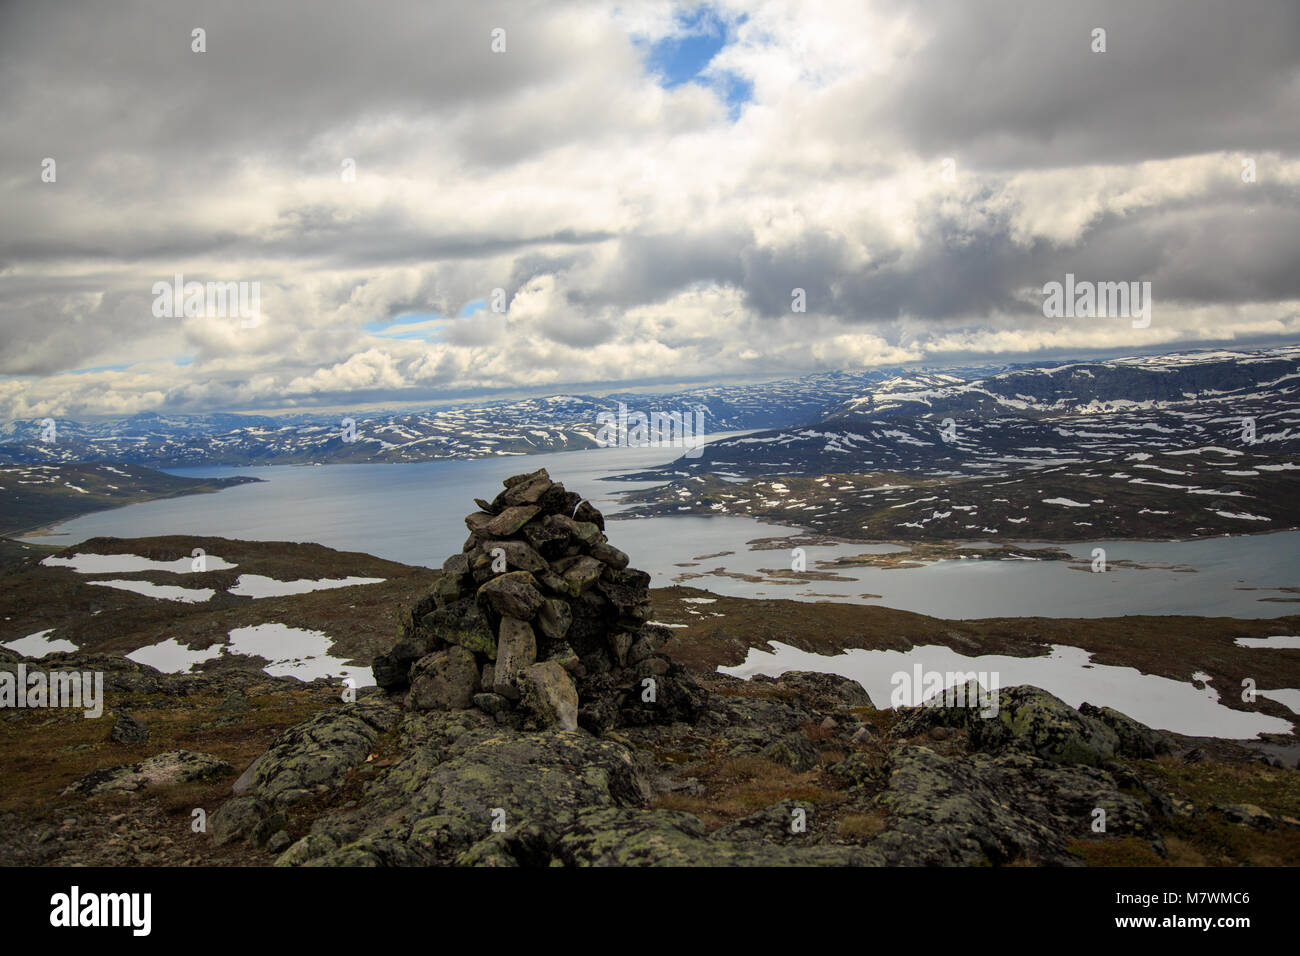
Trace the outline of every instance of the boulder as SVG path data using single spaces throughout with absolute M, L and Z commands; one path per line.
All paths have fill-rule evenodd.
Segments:
M 145 743 L 149 740 L 149 731 L 145 725 L 129 714 L 123 713 L 118 715 L 110 731 L 110 740 L 115 743 L 130 745 Z
M 423 619 L 423 625 L 436 640 L 460 646 L 472 652 L 485 654 L 490 658 L 495 657 L 496 641 L 490 622 L 472 598 L 465 598 L 437 610 Z
M 531 665 L 524 670 L 519 679 L 522 708 L 531 715 L 531 724 L 545 728 L 553 727 L 564 730 L 577 730 L 578 694 L 570 677 L 560 664 L 553 660 Z
M 498 576 L 483 584 L 478 590 L 478 597 L 498 615 L 513 617 L 523 621 L 530 621 L 544 603 L 543 595 L 539 592 L 532 574 L 526 571 L 517 571 Z
M 521 505 L 507 508 L 497 515 L 493 516 L 483 525 L 482 529 L 494 537 L 505 537 L 515 534 L 541 510 L 536 505 Z
M 412 670 L 409 703 L 413 710 L 445 710 L 470 708 L 473 703 L 473 695 L 479 691 L 479 670 L 473 654 L 464 647 L 454 646 L 419 659 Z
M 489 688 L 496 693 L 517 701 L 520 695 L 519 682 L 522 673 L 536 662 L 537 647 L 533 629 L 527 622 L 508 616 L 501 619 L 493 686 Z

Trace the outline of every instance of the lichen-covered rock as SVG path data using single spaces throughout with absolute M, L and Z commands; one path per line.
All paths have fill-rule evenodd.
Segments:
M 496 638 L 490 622 L 472 598 L 465 598 L 438 609 L 423 619 L 423 626 L 440 642 L 457 645 L 472 652 L 486 655 L 494 659 L 496 652 Z
M 988 865 L 1022 860 L 1049 865 L 1078 865 L 1082 862 L 1067 850 L 1072 840 L 1091 838 L 1095 809 L 1105 809 L 1107 834 L 1146 836 L 1151 833 L 1151 821 L 1141 799 L 1122 792 L 1113 776 L 1091 766 L 1060 766 L 1020 751 L 1004 755 L 943 756 L 924 746 L 901 746 L 891 754 L 887 790 L 878 798 L 879 805 L 888 811 L 886 827 L 872 842 L 892 865 Z
M 589 808 L 642 805 L 650 792 L 627 749 L 618 743 L 581 733 L 547 730 L 525 733 L 496 726 L 491 717 L 476 711 L 408 715 L 401 729 L 401 758 L 374 778 L 362 803 L 321 816 L 314 827 L 318 832 L 343 836 L 337 849 L 310 858 L 312 865 L 425 865 L 452 862 L 475 845 L 494 836 L 493 826 L 504 810 L 505 838 L 528 865 L 548 865 L 554 843 Z
M 479 689 L 479 669 L 473 654 L 464 647 L 454 646 L 422 658 L 412 667 L 409 706 L 416 710 L 439 710 L 462 709 L 472 706 L 473 696 Z
M 1095 718 L 1110 728 L 1118 738 L 1118 751 L 1128 756 L 1146 759 L 1169 753 L 1171 749 L 1168 738 L 1159 731 L 1149 727 L 1110 707 L 1096 707 L 1085 702 L 1079 706 L 1079 712 L 1086 717 Z
M 541 510 L 535 505 L 522 505 L 505 508 L 500 514 L 494 516 L 483 525 L 483 530 L 494 537 L 505 537 L 515 534 Z
M 900 736 L 916 736 L 940 726 L 965 730 L 974 749 L 1001 752 L 1011 749 L 1028 752 L 1054 763 L 1100 765 L 1112 759 L 1119 750 L 1120 742 L 1117 733 L 1100 719 L 1082 713 L 1046 691 L 1029 685 L 1001 689 L 995 707 L 925 705 L 902 709 L 893 731 Z M 978 701 L 984 698 L 968 692 L 964 700 Z
M 572 622 L 572 614 L 567 603 L 555 598 L 547 598 L 540 608 L 534 623 L 545 638 L 552 642 L 558 642 L 563 641 Z
M 680 812 L 666 811 L 636 812 L 612 807 L 581 812 L 576 822 L 562 836 L 552 852 L 563 865 L 576 866 L 876 866 L 885 862 L 877 852 L 864 848 L 817 845 L 810 840 L 804 845 L 792 840 L 789 846 L 769 845 L 755 839 L 707 835 L 698 818 Z
M 765 748 L 762 754 L 768 759 L 788 767 L 800 773 L 810 770 L 817 765 L 819 752 L 815 744 L 804 734 L 795 732 L 785 735 Z
M 318 786 L 333 787 L 349 769 L 363 763 L 380 734 L 392 727 L 401 715 L 400 707 L 381 696 L 368 696 L 354 703 L 321 713 L 281 734 L 266 752 L 254 761 L 235 782 L 231 790 L 237 795 L 248 794 L 273 807 L 293 804 L 297 795 L 309 792 Z
M 92 796 L 113 792 L 131 793 L 149 788 L 209 779 L 233 773 L 234 769 L 230 764 L 212 755 L 185 750 L 173 750 L 147 758 L 136 763 L 95 771 L 80 778 L 62 791 L 64 795 Z
M 478 595 L 497 615 L 512 617 L 529 622 L 545 602 L 542 594 L 538 591 L 532 574 L 526 571 L 517 571 L 503 574 L 488 581 L 479 588 Z
M 532 547 L 524 541 L 487 539 L 477 546 L 473 552 L 472 565 L 474 569 L 488 569 L 494 573 L 504 573 L 493 570 L 493 566 L 504 562 L 506 568 L 529 571 L 540 571 L 548 568 L 548 562 Z
M 491 691 L 514 700 L 520 699 L 520 679 L 525 670 L 536 662 L 537 649 L 535 636 L 532 627 L 526 622 L 513 617 L 503 616 L 500 624 L 496 666 L 494 670 Z
M 556 661 L 546 661 L 526 667 L 517 678 L 522 709 L 530 715 L 530 724 L 545 728 L 555 727 L 564 730 L 578 730 L 578 693 L 568 673 Z
M 209 833 L 216 845 L 222 846 L 248 837 L 253 831 L 271 812 L 268 806 L 254 795 L 233 796 L 213 813 L 209 821 Z
M 110 741 L 125 745 L 133 745 L 145 743 L 149 740 L 149 731 L 145 725 L 129 714 L 123 713 L 117 716 L 110 731 Z

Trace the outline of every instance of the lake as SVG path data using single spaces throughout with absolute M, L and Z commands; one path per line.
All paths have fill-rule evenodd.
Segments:
M 797 535 L 797 531 L 742 517 L 679 516 L 609 522 L 610 541 L 630 554 L 633 565 L 651 573 L 654 587 L 670 585 L 681 574 L 705 574 L 681 583 L 732 596 L 846 601 L 875 604 L 953 619 L 1013 616 L 1092 617 L 1137 614 L 1182 614 L 1265 618 L 1300 613 L 1299 594 L 1278 589 L 1300 587 L 1300 532 L 1169 542 L 1102 541 L 1112 568 L 1103 574 L 1069 569 L 1067 562 L 947 560 L 912 569 L 862 568 L 837 569 L 850 580 L 796 584 L 746 581 L 709 572 L 745 573 L 791 567 L 790 550 L 751 550 L 749 540 Z M 655 484 L 607 480 L 609 475 L 639 471 L 677 457 L 673 449 L 610 448 L 560 453 L 424 463 L 169 469 L 172 474 L 204 477 L 246 475 L 264 480 L 214 493 L 153 501 L 80 517 L 29 541 L 67 546 L 94 536 L 131 537 L 184 534 L 263 540 L 307 541 L 436 568 L 448 554 L 459 551 L 468 533 L 463 522 L 476 497 L 492 498 L 509 475 L 546 466 L 553 478 L 585 496 L 610 517 L 620 510 L 615 495 Z M 849 544 L 804 547 L 809 571 L 820 560 L 895 547 Z M 1097 542 L 1064 545 L 1086 565 Z M 1115 567 L 1118 561 L 1182 566 L 1193 570 Z

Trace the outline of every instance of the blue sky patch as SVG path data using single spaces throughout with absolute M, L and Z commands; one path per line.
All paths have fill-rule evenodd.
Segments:
M 76 369 L 71 370 L 69 374 L 79 375 L 110 371 L 123 371 L 129 368 L 133 363 L 123 363 L 125 364 L 109 365 Z
M 727 103 L 734 120 L 743 104 L 752 100 L 753 84 L 735 74 L 725 73 L 704 78 L 700 76 L 719 51 L 723 49 L 734 36 L 735 27 L 745 21 L 744 15 L 733 23 L 726 22 L 712 6 L 702 5 L 678 14 L 676 20 L 681 31 L 675 36 L 664 38 L 652 44 L 641 44 L 646 50 L 646 68 L 666 90 L 692 82 L 714 89 Z

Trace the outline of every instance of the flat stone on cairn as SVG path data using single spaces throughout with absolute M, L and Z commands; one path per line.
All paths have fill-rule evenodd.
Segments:
M 651 614 L 649 574 L 629 567 L 629 556 L 607 541 L 602 513 L 541 470 L 508 478 L 494 500 L 475 499 L 480 509 L 465 518 L 470 532 L 461 553 L 448 556 L 424 597 L 400 613 L 397 645 L 372 663 L 376 684 L 415 710 L 479 708 L 501 722 L 528 729 L 583 727 L 595 734 L 619 725 L 693 721 L 704 708 L 704 693 L 689 672 L 660 652 L 672 632 L 647 622 Z

